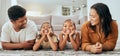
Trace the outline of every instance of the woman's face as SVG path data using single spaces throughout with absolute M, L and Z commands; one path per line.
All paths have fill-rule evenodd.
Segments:
M 66 21 L 63 26 L 63 30 L 65 34 L 66 32 L 68 34 L 75 30 L 75 27 L 73 23 L 74 22 Z
M 91 9 L 90 14 L 90 21 L 92 26 L 98 25 L 100 23 L 100 19 L 98 14 L 97 13 L 95 9 Z
M 42 29 L 43 33 L 48 33 L 49 32 L 49 28 L 50 30 L 51 28 L 50 24 L 46 23 L 44 25 L 43 23 Z

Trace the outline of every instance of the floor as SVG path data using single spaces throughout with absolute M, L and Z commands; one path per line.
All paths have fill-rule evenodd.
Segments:
M 80 51 L 74 51 L 73 49 L 61 51 L 58 51 L 46 50 L 33 51 L 31 50 L 0 50 L 0 56 L 107 56 L 105 55 L 110 56 L 120 56 L 120 38 L 118 38 L 118 39 L 115 50 L 113 51 L 109 51 L 103 52 L 100 54 L 92 54 L 92 53 L 79 50 Z

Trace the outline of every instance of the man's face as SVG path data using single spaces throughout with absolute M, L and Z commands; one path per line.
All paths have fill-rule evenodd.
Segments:
M 27 19 L 27 17 L 25 16 L 18 18 L 18 20 L 14 21 L 10 21 L 13 23 L 14 27 L 19 28 L 17 29 L 22 29 L 26 27 Z

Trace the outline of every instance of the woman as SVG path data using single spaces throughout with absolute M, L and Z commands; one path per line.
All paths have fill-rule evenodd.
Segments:
M 108 6 L 102 3 L 96 3 L 98 4 L 94 4 L 91 8 L 90 15 L 90 21 L 87 21 L 87 22 L 83 24 L 81 31 L 82 43 L 82 50 L 87 51 L 89 51 L 93 53 L 101 53 L 103 51 L 110 51 L 114 49 L 115 48 L 118 36 L 118 27 L 116 21 L 113 20 L 109 10 Z

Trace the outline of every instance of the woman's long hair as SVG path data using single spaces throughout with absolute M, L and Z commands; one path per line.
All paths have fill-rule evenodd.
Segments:
M 112 22 L 112 17 L 109 10 L 108 6 L 102 3 L 98 3 L 94 4 L 91 8 L 91 9 L 95 9 L 98 15 L 99 15 L 101 27 L 102 27 L 102 31 L 103 31 L 106 38 L 107 38 L 108 34 L 110 34 L 112 30 L 111 27 L 110 23 Z M 90 23 L 90 28 L 94 30 L 95 32 L 96 26 L 92 26 Z

